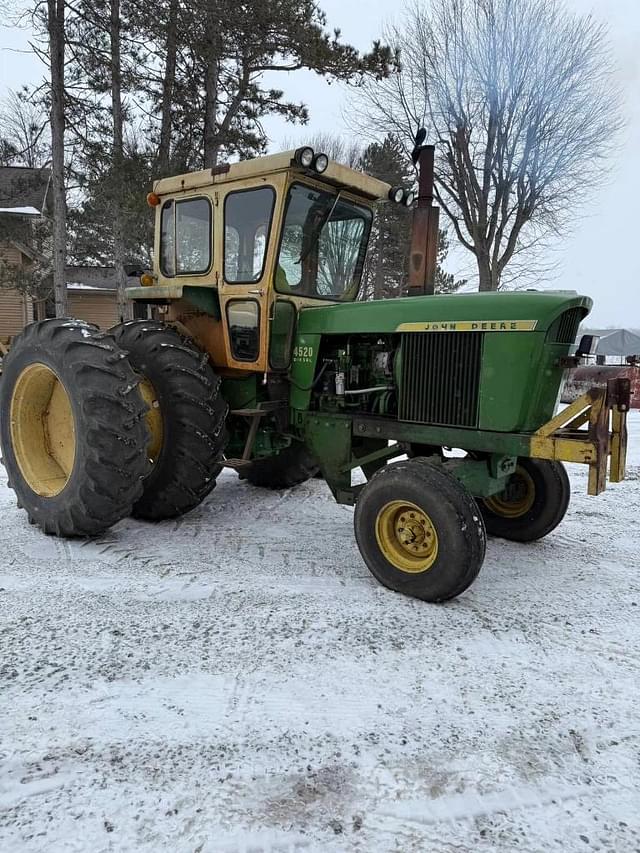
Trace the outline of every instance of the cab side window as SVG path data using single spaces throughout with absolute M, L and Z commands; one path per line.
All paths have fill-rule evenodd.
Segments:
M 207 198 L 193 198 L 175 201 L 171 199 L 162 207 L 160 229 L 160 267 L 164 276 L 171 277 L 178 275 L 198 275 L 206 273 L 211 266 L 212 244 L 212 223 L 211 204 Z
M 260 280 L 263 275 L 270 228 L 276 192 L 270 187 L 261 187 L 255 189 L 233 192 L 226 195 L 224 206 L 225 232 L 224 261 L 224 278 L 227 283 L 254 283 Z

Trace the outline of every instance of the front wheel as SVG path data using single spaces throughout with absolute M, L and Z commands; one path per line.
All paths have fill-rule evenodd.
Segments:
M 483 521 L 473 497 L 454 477 L 423 457 L 387 465 L 372 478 L 359 495 L 354 516 L 355 535 L 362 556 L 373 575 L 384 585 L 396 591 L 430 602 L 441 602 L 454 598 L 468 588 L 479 573 L 485 554 L 486 539 Z
M 527 458 L 520 458 L 515 472 L 510 478 L 505 489 L 501 492 L 478 502 L 489 535 L 519 542 L 531 542 L 544 537 L 558 526 L 565 516 L 570 501 L 570 484 L 565 468 L 560 462 Z

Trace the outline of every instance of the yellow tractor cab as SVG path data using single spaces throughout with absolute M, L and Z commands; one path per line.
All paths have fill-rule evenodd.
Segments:
M 164 320 L 182 324 L 212 357 L 220 371 L 266 371 L 282 362 L 281 351 L 293 332 L 295 316 L 300 307 L 355 300 L 358 294 L 375 204 L 392 198 L 399 203 L 412 204 L 414 194 L 332 161 L 308 147 L 300 149 L 156 181 L 147 200 L 155 209 L 155 246 L 153 274 L 143 276 L 141 287 L 127 289 L 128 298 L 157 305 Z

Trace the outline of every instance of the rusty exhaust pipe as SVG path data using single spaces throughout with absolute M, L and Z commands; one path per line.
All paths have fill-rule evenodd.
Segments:
M 417 205 L 413 213 L 409 277 L 409 296 L 434 294 L 437 257 L 439 221 L 439 208 L 433 205 L 434 169 L 435 145 L 421 145 L 427 133 L 421 128 L 416 137 L 416 146 L 411 157 L 418 170 L 418 196 Z

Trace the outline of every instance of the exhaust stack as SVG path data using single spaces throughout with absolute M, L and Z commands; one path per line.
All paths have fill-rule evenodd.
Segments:
M 433 205 L 434 165 L 435 146 L 422 144 L 427 132 L 422 128 L 418 132 L 412 158 L 418 170 L 418 195 L 417 206 L 414 210 L 413 215 L 409 278 L 409 295 L 434 294 L 438 242 L 439 208 Z

